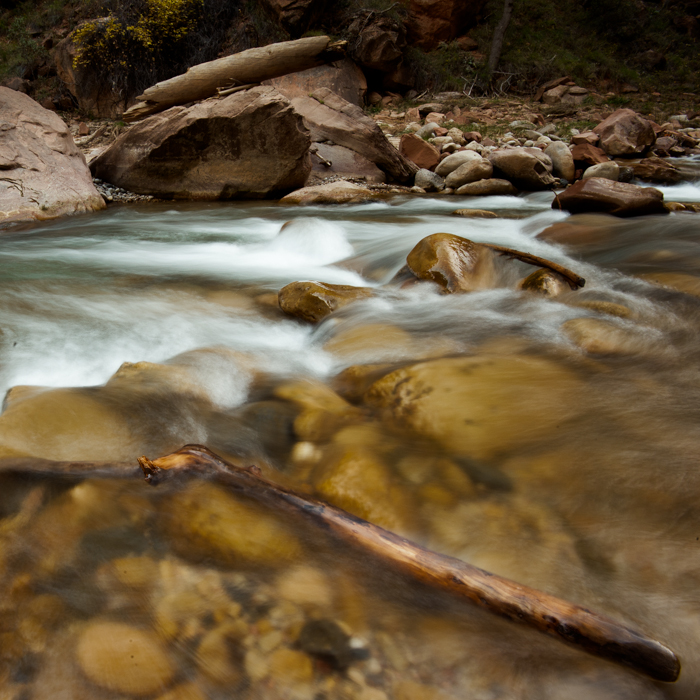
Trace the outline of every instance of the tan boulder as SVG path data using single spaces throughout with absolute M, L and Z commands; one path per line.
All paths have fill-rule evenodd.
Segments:
M 679 182 L 684 179 L 682 171 L 675 165 L 659 157 L 653 156 L 631 164 L 632 169 L 635 177 L 641 180 L 657 183 L 666 184 L 674 184 Z
M 79 636 L 76 653 L 78 664 L 83 673 L 95 684 L 110 691 L 135 696 L 149 696 L 165 687 L 175 674 L 175 668 L 166 654 L 158 637 L 152 632 L 140 629 L 123 623 L 107 621 L 96 621 L 88 624 Z
M 575 173 L 574 159 L 568 146 L 563 142 L 554 141 L 548 145 L 544 152 L 552 160 L 553 170 L 553 174 L 558 177 L 563 178 L 569 181 L 573 181 Z
M 638 334 L 630 330 L 623 328 L 607 320 L 596 318 L 575 318 L 562 324 L 561 329 L 573 342 L 587 352 L 593 354 L 625 354 L 638 352 L 643 342 L 643 338 Z
M 474 209 L 467 209 L 463 209 L 455 210 L 451 215 L 464 217 L 469 218 L 498 218 L 498 214 L 494 212 L 488 210 Z
M 362 179 L 369 183 L 386 183 L 386 174 L 372 162 L 358 153 L 345 147 L 327 143 L 313 144 L 311 152 L 312 169 L 306 184 L 311 185 L 329 177 L 334 177 Z
M 51 219 L 70 214 L 99 210 L 105 207 L 104 200 L 95 188 L 83 155 L 76 146 L 66 125 L 60 117 L 44 108 L 25 94 L 0 86 L 0 169 L 2 173 L 0 180 L 0 226 L 11 223 Z
M 435 171 L 439 176 L 446 177 L 463 165 L 469 162 L 479 161 L 483 159 L 477 151 L 465 150 L 453 154 L 441 160 Z
M 168 198 L 213 200 L 278 196 L 304 184 L 311 169 L 309 153 L 310 139 L 301 119 L 284 96 L 271 87 L 260 86 L 219 99 L 212 98 L 189 107 L 177 106 L 149 117 L 134 125 L 91 163 L 91 170 L 96 177 L 134 192 Z
M 587 179 L 591 177 L 597 177 L 615 181 L 619 181 L 620 171 L 620 166 L 614 161 L 606 161 L 608 162 L 600 163 L 588 167 L 582 175 L 582 179 Z
M 270 85 L 276 89 L 289 100 L 299 97 L 305 97 L 316 90 L 322 88 L 327 88 L 349 102 L 360 107 L 364 105 L 364 100 L 367 89 L 367 82 L 363 72 L 351 59 L 344 59 L 339 61 L 263 81 L 263 85 Z
M 355 151 L 359 153 L 374 163 L 392 178 L 400 182 L 406 182 L 412 179 L 418 167 L 399 153 L 397 149 L 390 143 L 374 120 L 364 113 L 362 109 L 350 103 L 326 88 L 320 88 L 307 97 L 299 97 L 292 100 L 292 106 L 302 117 L 311 134 L 312 141 L 318 142 L 327 140 Z
M 415 134 L 405 134 L 401 136 L 399 147 L 399 152 L 406 158 L 416 165 L 420 169 L 430 170 L 436 167 L 440 161 L 440 152 L 438 148 Z
M 496 178 L 491 178 L 466 184 L 457 189 L 456 195 L 481 196 L 505 196 L 517 194 L 518 190 L 512 183 L 507 180 Z
M 657 189 L 592 177 L 578 182 L 557 195 L 552 204 L 552 208 L 565 210 L 571 213 L 601 212 L 623 217 L 667 213 L 664 207 L 663 194 Z
M 300 205 L 321 204 L 353 203 L 367 201 L 375 196 L 372 191 L 365 187 L 346 181 L 336 181 L 327 184 L 306 186 L 290 193 L 281 198 L 280 204 L 296 204 Z
M 407 263 L 409 268 L 417 278 L 437 283 L 448 293 L 465 292 L 492 287 L 494 275 L 494 254 L 491 249 L 450 233 L 435 233 L 421 240 L 407 256 Z
M 502 355 L 489 354 L 483 356 L 446 358 L 421 363 L 392 372 L 376 382 L 365 395 L 365 403 L 380 409 L 386 418 L 408 427 L 424 437 L 434 439 L 449 451 L 479 459 L 490 459 L 502 453 L 523 448 L 545 438 L 577 413 L 577 402 L 570 399 L 582 390 L 582 384 L 573 372 L 554 361 L 534 356 Z
M 528 190 L 541 190 L 550 188 L 554 183 L 554 178 L 552 174 L 552 160 L 537 148 L 512 148 L 510 149 L 501 149 L 491 152 L 488 157 L 494 168 L 494 175 L 498 178 L 505 178 L 521 189 Z
M 600 136 L 600 147 L 610 156 L 633 156 L 643 154 L 655 143 L 656 137 L 652 124 L 632 110 L 627 108 L 617 110 L 611 115 L 596 126 L 592 130 Z
M 371 297 L 375 290 L 368 288 L 309 281 L 307 282 L 294 282 L 282 288 L 279 293 L 279 306 L 287 314 L 315 323 L 321 320 L 338 309 L 354 301 Z
M 159 519 L 160 528 L 178 554 L 195 562 L 211 559 L 219 564 L 231 566 L 252 565 L 281 565 L 302 555 L 298 541 L 282 521 L 278 520 L 270 511 L 252 502 L 236 497 L 211 483 L 200 482 L 169 496 Z
M 450 188 L 457 189 L 463 185 L 474 182 L 490 178 L 493 172 L 493 167 L 489 161 L 483 158 L 479 160 L 469 161 L 460 166 L 446 177 L 445 181 L 445 185 Z
M 553 271 L 543 268 L 539 268 L 519 283 L 519 289 L 548 297 L 555 297 L 572 290 L 567 281 L 564 277 Z

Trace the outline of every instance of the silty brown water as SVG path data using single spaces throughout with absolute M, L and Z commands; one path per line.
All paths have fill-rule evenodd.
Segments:
M 135 464 L 141 453 L 154 458 L 197 441 L 238 465 L 257 463 L 266 478 L 326 500 L 430 548 L 604 613 L 669 645 L 682 659 L 682 678 L 671 686 L 600 660 L 409 581 L 314 527 L 201 480 L 152 490 L 139 480 L 38 478 L 15 474 L 2 476 L 0 683 L 7 697 L 66 698 L 438 698 L 695 698 L 700 688 L 698 449 L 700 227 L 696 215 L 683 214 L 620 221 L 604 217 L 571 217 L 549 210 L 549 194 L 522 198 L 401 200 L 350 207 L 286 209 L 273 205 L 160 205 L 119 209 L 3 234 L 0 308 L 1 384 L 8 392 L 0 422 L 0 453 L 6 461 L 19 457 Z M 385 287 L 418 240 L 439 230 L 530 252 L 570 267 L 588 280 L 584 289 L 549 300 L 515 288 L 533 267 L 499 258 L 491 289 L 446 297 L 425 284 L 405 289 Z M 375 287 L 378 293 L 313 326 L 284 317 L 273 304 L 278 288 L 299 278 Z M 448 214 L 461 206 L 495 209 L 499 219 L 461 219 Z M 686 184 L 682 199 L 698 198 L 698 188 Z

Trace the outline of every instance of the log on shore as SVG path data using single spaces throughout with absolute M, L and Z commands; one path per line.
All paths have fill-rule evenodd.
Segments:
M 675 654 L 666 646 L 614 620 L 567 601 L 477 568 L 460 560 L 433 552 L 393 533 L 331 505 L 281 487 L 262 478 L 258 467 L 239 468 L 229 464 L 203 446 L 189 444 L 177 452 L 153 461 L 141 457 L 139 461 L 147 481 L 154 485 L 170 480 L 196 475 L 211 479 L 225 487 L 258 499 L 277 509 L 282 508 L 304 516 L 358 549 L 374 557 L 381 563 L 402 571 L 418 581 L 453 594 L 497 615 L 528 626 L 598 657 L 624 665 L 660 681 L 675 682 L 680 674 L 680 664 Z
M 150 87 L 137 97 L 138 102 L 122 114 L 124 121 L 131 122 L 174 106 L 208 98 L 217 94 L 217 88 L 225 89 L 246 84 L 256 84 L 266 80 L 318 66 L 341 57 L 342 43 L 332 44 L 329 36 L 310 37 L 254 48 L 235 54 L 193 66 L 184 73 Z

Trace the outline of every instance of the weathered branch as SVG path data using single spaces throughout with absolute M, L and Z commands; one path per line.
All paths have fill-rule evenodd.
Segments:
M 359 549 L 427 584 L 456 595 L 499 616 L 524 624 L 599 657 L 625 665 L 658 680 L 672 682 L 679 678 L 680 664 L 674 653 L 663 645 L 613 620 L 556 597 L 487 572 L 457 559 L 432 552 L 393 533 L 325 503 L 280 487 L 262 478 L 257 467 L 239 468 L 227 463 L 203 446 L 189 445 L 177 452 L 153 461 L 142 457 L 139 461 L 147 481 L 153 485 L 191 475 L 205 476 L 230 489 L 242 492 L 277 508 L 284 507 L 290 511 L 305 516 Z
M 585 279 L 563 266 L 538 256 L 493 244 L 481 243 L 479 244 L 488 247 L 508 257 L 517 259 L 523 262 L 552 270 L 565 278 L 573 290 L 577 289 L 585 286 Z
M 260 83 L 265 80 L 308 69 L 339 58 L 345 42 L 332 43 L 328 36 L 310 37 L 258 47 L 191 67 L 184 73 L 150 87 L 137 97 L 138 102 L 123 114 L 123 120 L 130 122 L 171 107 L 208 98 L 217 94 L 217 89 L 224 85 L 231 87 Z

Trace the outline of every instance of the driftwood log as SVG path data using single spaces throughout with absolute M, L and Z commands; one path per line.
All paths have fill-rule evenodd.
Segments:
M 575 290 L 585 286 L 585 279 L 567 268 L 551 261 L 531 254 L 493 244 L 483 243 L 478 244 L 492 249 L 500 254 L 510 258 L 516 259 L 529 264 L 549 269 L 559 274 L 565 278 L 572 289 Z
M 154 485 L 169 480 L 198 475 L 211 479 L 228 488 L 256 498 L 278 509 L 282 507 L 309 518 L 346 542 L 420 581 L 463 598 L 478 606 L 507 619 L 527 625 L 596 656 L 628 666 L 657 680 L 671 682 L 677 680 L 680 672 L 680 662 L 672 651 L 658 642 L 609 618 L 543 592 L 495 575 L 451 557 L 435 553 L 336 507 L 276 485 L 262 478 L 257 467 L 239 468 L 229 464 L 203 446 L 188 445 L 177 452 L 153 461 L 142 456 L 139 461 L 147 481 Z
M 191 67 L 184 73 L 150 87 L 136 98 L 138 102 L 122 114 L 124 121 L 131 122 L 174 106 L 205 99 L 217 95 L 217 89 L 225 90 L 247 84 L 258 84 L 265 80 L 312 68 L 340 58 L 344 42 L 332 43 L 328 36 L 304 38 L 251 49 Z
M 177 452 L 152 461 L 144 457 L 138 460 L 141 468 L 126 464 L 63 462 L 25 458 L 7 459 L 0 462 L 0 471 L 50 475 L 79 479 L 95 477 L 132 478 L 142 472 L 149 484 L 157 485 L 163 482 L 197 477 L 209 479 L 227 488 L 255 498 L 277 509 L 281 508 L 306 518 L 363 552 L 419 581 L 455 595 L 501 617 L 524 624 L 598 657 L 624 665 L 659 681 L 675 682 L 680 674 L 680 664 L 675 654 L 666 646 L 614 620 L 567 601 L 490 573 L 454 558 L 432 552 L 391 532 L 326 503 L 281 487 L 262 478 L 258 467 L 239 468 L 229 464 L 203 446 L 187 445 Z

